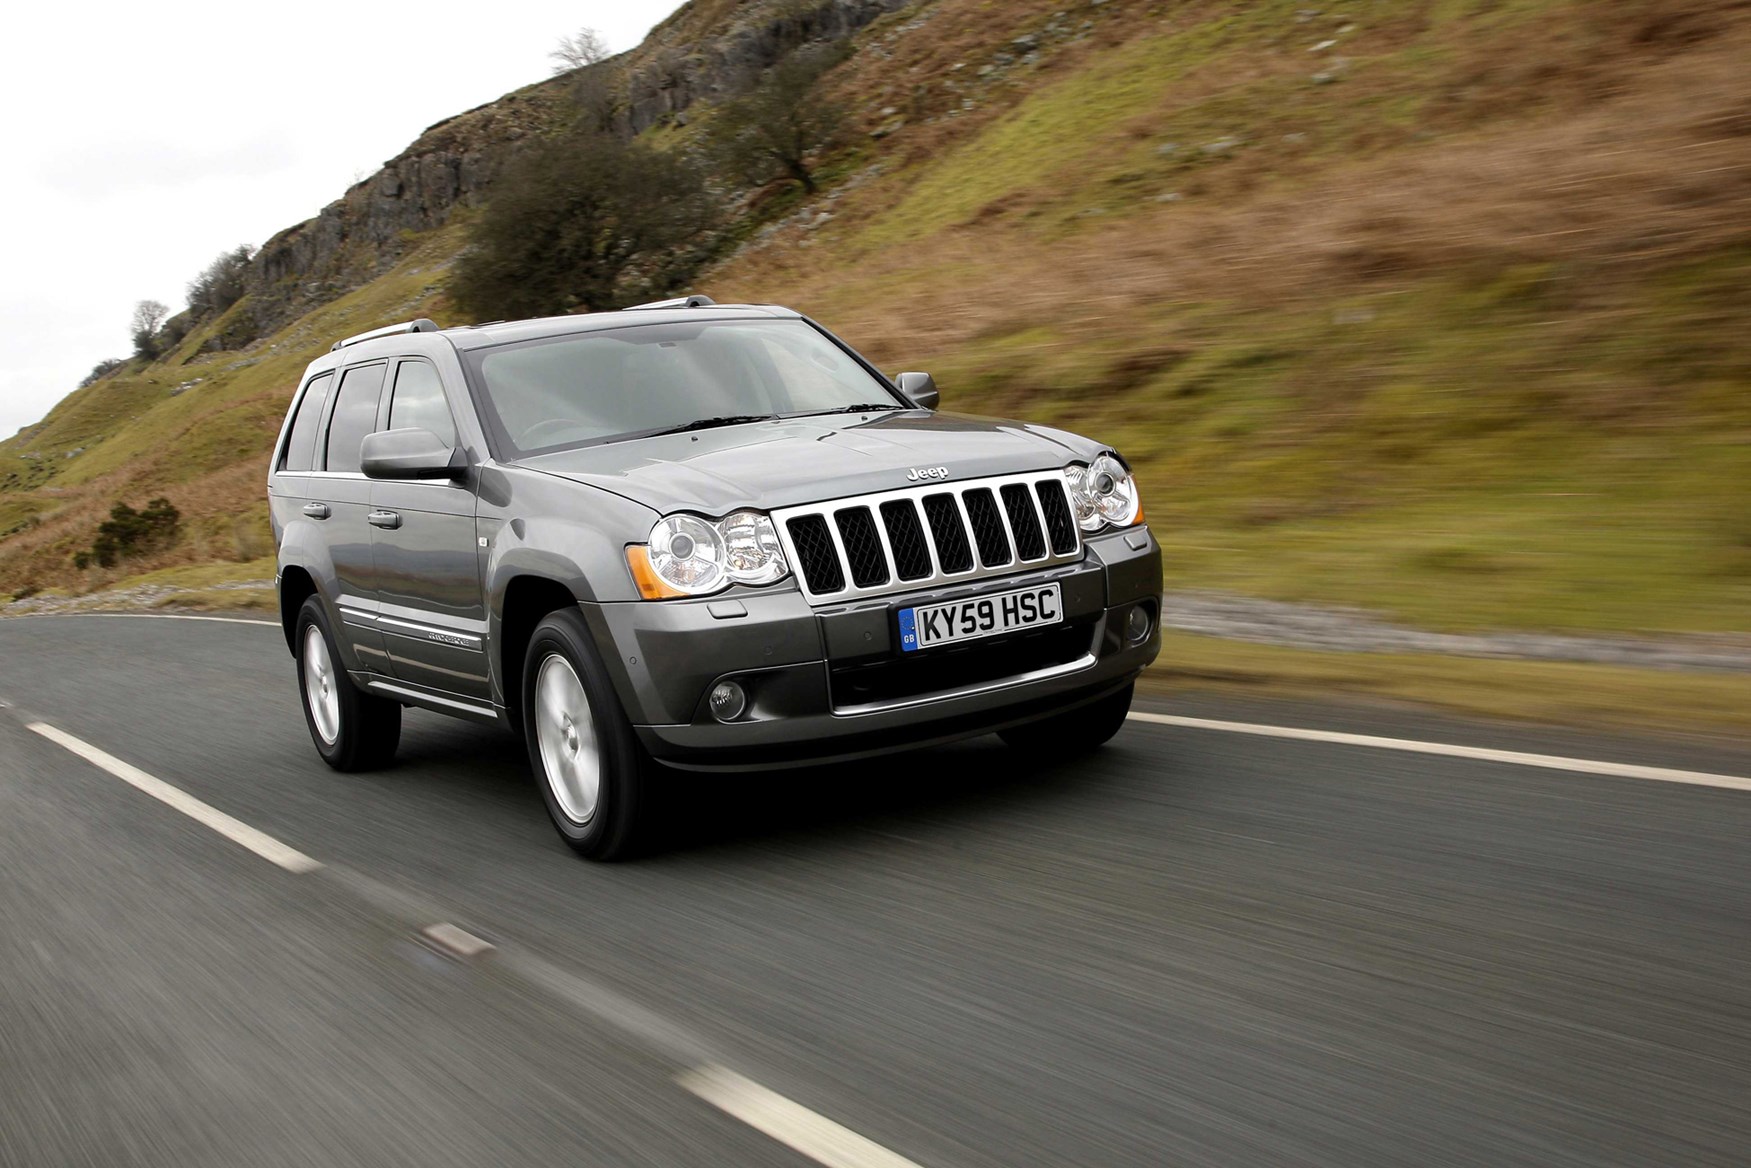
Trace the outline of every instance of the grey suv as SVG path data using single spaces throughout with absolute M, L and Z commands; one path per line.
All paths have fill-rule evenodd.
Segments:
M 1100 745 L 1122 726 L 1136 676 L 1159 652 L 1160 557 L 1127 465 L 1113 450 L 1069 432 L 941 412 L 928 374 L 887 378 L 820 325 L 783 307 L 715 304 L 699 296 L 618 312 L 444 329 L 424 319 L 342 340 L 310 365 L 288 411 L 268 478 L 281 614 L 315 748 L 343 772 L 386 764 L 398 745 L 401 707 L 411 705 L 505 727 L 522 736 L 554 825 L 578 853 L 605 860 L 634 840 L 652 767 L 745 772 L 859 757 L 995 731 L 1024 751 L 1061 753 Z

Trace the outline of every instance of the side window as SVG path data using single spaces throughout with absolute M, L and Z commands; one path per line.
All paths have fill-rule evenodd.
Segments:
M 408 360 L 399 363 L 392 393 L 388 429 L 416 427 L 426 429 L 452 447 L 456 442 L 456 428 L 438 375 L 434 366 L 424 361 Z
M 313 470 L 316 440 L 323 408 L 333 381 L 333 373 L 325 373 L 311 380 L 299 402 L 280 465 L 281 471 L 300 472 Z
M 325 467 L 330 472 L 359 472 L 361 445 L 365 436 L 374 430 L 386 368 L 384 363 L 349 369 L 343 374 L 329 424 Z

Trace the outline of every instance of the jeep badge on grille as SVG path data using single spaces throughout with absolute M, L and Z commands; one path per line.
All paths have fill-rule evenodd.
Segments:
M 934 467 L 922 467 L 910 469 L 907 474 L 907 480 L 915 482 L 934 480 L 945 480 L 948 476 L 948 469 L 942 465 Z

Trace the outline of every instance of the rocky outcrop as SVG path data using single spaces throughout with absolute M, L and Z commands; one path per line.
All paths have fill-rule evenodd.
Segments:
M 653 31 L 644 44 L 627 58 L 620 122 L 631 133 L 637 134 L 685 111 L 695 100 L 717 101 L 744 92 L 766 69 L 803 44 L 843 41 L 882 16 L 909 6 L 912 0 L 796 0 L 745 6 L 729 26 L 708 37 L 699 37 L 686 20 L 687 8 Z
M 457 207 L 481 202 L 518 143 L 551 129 L 572 115 L 575 74 L 549 79 L 430 127 L 408 148 L 315 217 L 275 235 L 256 254 L 247 274 L 254 335 L 268 335 L 310 308 L 371 280 L 398 260 L 410 235 L 444 225 Z M 882 16 L 919 0 L 751 0 L 726 9 L 721 0 L 693 0 L 656 28 L 642 45 L 598 66 L 616 93 L 616 127 L 631 136 L 678 117 L 694 102 L 719 100 L 742 93 L 767 68 L 803 44 L 844 40 Z

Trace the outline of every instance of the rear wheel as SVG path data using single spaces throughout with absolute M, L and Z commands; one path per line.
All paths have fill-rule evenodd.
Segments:
M 1134 685 L 1128 683 L 1124 688 L 1094 702 L 1062 713 L 1000 731 L 1000 737 L 1011 747 L 1038 756 L 1062 758 L 1094 750 L 1109 740 L 1123 727 L 1132 700 Z
M 610 860 L 626 856 L 634 845 L 652 763 L 635 737 L 578 611 L 569 608 L 549 615 L 534 629 L 524 663 L 522 699 L 525 736 L 533 768 L 552 822 L 565 842 L 581 855 L 594 860 Z
M 313 596 L 304 601 L 296 628 L 297 659 L 301 697 L 307 724 L 319 755 L 333 768 L 346 773 L 373 769 L 390 763 L 397 748 L 401 724 L 400 704 L 372 695 L 354 685 L 342 664 L 321 600 Z

